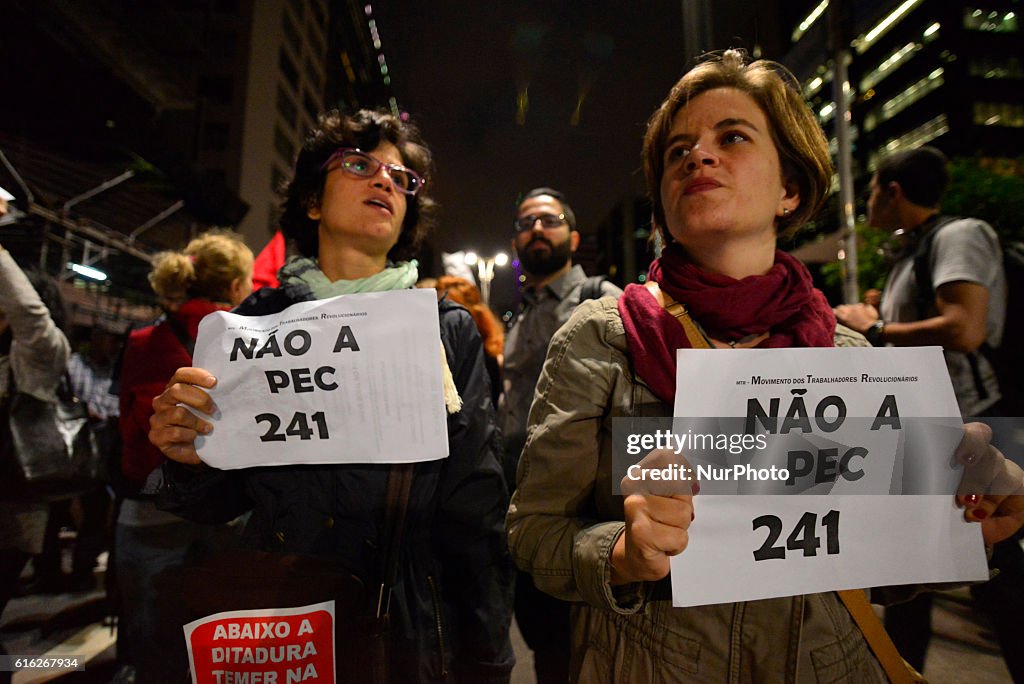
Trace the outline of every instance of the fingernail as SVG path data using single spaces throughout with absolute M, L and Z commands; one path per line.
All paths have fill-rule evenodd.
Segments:
M 976 494 L 970 494 L 965 497 L 965 501 L 966 505 L 972 507 L 977 506 L 980 502 L 980 496 Z
M 216 378 L 212 376 L 211 376 L 205 380 L 205 386 L 210 387 L 212 388 L 217 382 Z
M 202 426 L 201 432 L 204 434 L 208 434 L 211 433 L 213 429 L 213 425 L 207 423 Z
M 983 509 L 971 510 L 971 514 L 975 519 L 980 521 L 986 519 L 988 516 L 988 512 Z

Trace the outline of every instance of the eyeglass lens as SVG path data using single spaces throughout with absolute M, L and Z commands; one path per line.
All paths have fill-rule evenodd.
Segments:
M 397 187 L 407 193 L 414 194 L 419 188 L 419 178 L 408 169 L 401 166 L 385 163 L 361 152 L 350 150 L 342 154 L 342 168 L 355 176 L 364 177 L 371 177 L 377 174 L 382 165 L 386 168 L 389 176 Z
M 543 228 L 548 229 L 556 228 L 560 226 L 565 222 L 564 215 L 544 214 L 535 216 L 530 215 L 516 219 L 515 226 L 519 232 L 531 230 L 539 219 Z

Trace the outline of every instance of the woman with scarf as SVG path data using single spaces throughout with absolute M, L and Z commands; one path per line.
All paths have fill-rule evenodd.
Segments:
M 693 346 L 680 321 L 666 310 L 671 298 L 685 305 L 710 347 L 774 348 L 866 345 L 861 337 L 837 325 L 827 302 L 801 264 L 775 247 L 778 235 L 791 235 L 822 207 L 833 174 L 826 139 L 783 66 L 762 60 L 746 65 L 742 54 L 731 50 L 688 71 L 649 121 L 642 151 L 654 222 L 667 246 L 651 266 L 646 286 L 630 285 L 618 301 L 609 298 L 583 303 L 552 340 L 536 393 L 507 523 L 514 560 L 548 593 L 574 603 L 571 680 L 583 682 L 699 681 L 703 682 L 830 681 L 882 682 L 887 677 L 835 592 L 674 610 L 668 580 L 670 557 L 685 552 L 696 507 L 693 496 L 611 495 L 612 419 L 618 416 L 670 416 L 676 389 L 675 351 Z
M 443 300 L 438 305 L 443 353 L 439 363 L 451 372 L 445 398 L 448 409 L 449 458 L 415 463 L 390 611 L 391 682 L 508 682 L 513 661 L 509 638 L 512 569 L 505 542 L 503 521 L 508 495 L 498 458 L 500 447 L 479 334 L 467 310 Z M 281 311 L 293 303 L 351 293 L 387 291 L 414 287 L 417 280 L 416 262 L 409 260 L 424 234 L 434 205 L 425 191 L 432 157 L 412 126 L 389 114 L 364 110 L 352 115 L 326 114 L 305 142 L 287 190 L 280 226 L 298 255 L 279 271 L 280 288 L 259 290 L 234 313 L 259 316 Z M 176 406 L 181 402 L 210 415 L 216 409 L 204 389 L 216 384 L 211 374 L 199 368 L 182 368 L 157 400 L 150 438 L 173 462 L 165 470 L 179 512 L 219 521 L 253 510 L 245 537 L 262 550 L 322 556 L 340 561 L 368 587 L 380 586 L 387 537 L 383 522 L 390 467 L 385 465 L 316 465 L 218 471 L 202 466 L 193 441 L 213 426 Z M 202 493 L 198 500 L 186 500 L 185 491 Z

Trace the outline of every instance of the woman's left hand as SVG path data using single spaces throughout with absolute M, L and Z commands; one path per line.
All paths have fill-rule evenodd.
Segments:
M 965 520 L 981 523 L 983 537 L 986 545 L 991 545 L 1010 537 L 1024 526 L 1024 471 L 1015 463 L 1009 460 L 991 444 L 992 432 L 988 425 L 976 422 L 964 425 L 964 436 L 955 454 L 957 461 L 964 465 L 964 473 L 956 496 L 957 504 L 965 508 Z

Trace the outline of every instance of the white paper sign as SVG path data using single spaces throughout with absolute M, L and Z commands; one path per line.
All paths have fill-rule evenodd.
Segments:
M 354 463 L 402 463 L 441 459 L 448 455 L 446 411 L 443 398 L 440 332 L 436 296 L 432 290 L 405 290 L 351 295 L 296 304 L 275 315 L 248 317 L 217 311 L 201 321 L 194 357 L 194 365 L 209 370 L 219 381 L 210 393 L 219 410 L 211 435 L 196 440 L 198 454 L 209 465 L 223 469 L 299 464 Z
M 979 524 L 966 524 L 952 497 L 844 495 L 814 496 L 700 496 L 695 497 L 695 518 L 690 527 L 689 544 L 685 552 L 671 559 L 671 580 L 674 606 L 681 607 L 753 600 L 828 591 L 903 584 L 985 580 L 989 576 Z
M 672 559 L 673 604 L 679 606 L 740 601 L 822 591 L 906 583 L 982 580 L 988 575 L 979 525 L 964 522 L 952 496 L 961 473 L 951 457 L 962 433 L 960 416 L 940 347 L 744 350 L 679 350 L 675 415 L 681 417 L 730 418 L 758 416 L 757 426 L 770 432 L 769 448 L 745 457 L 754 465 L 787 468 L 802 495 L 705 495 L 778 490 L 792 479 L 769 484 L 727 477 L 719 481 L 701 480 L 688 549 Z M 949 491 L 948 495 L 866 496 L 890 491 Z

